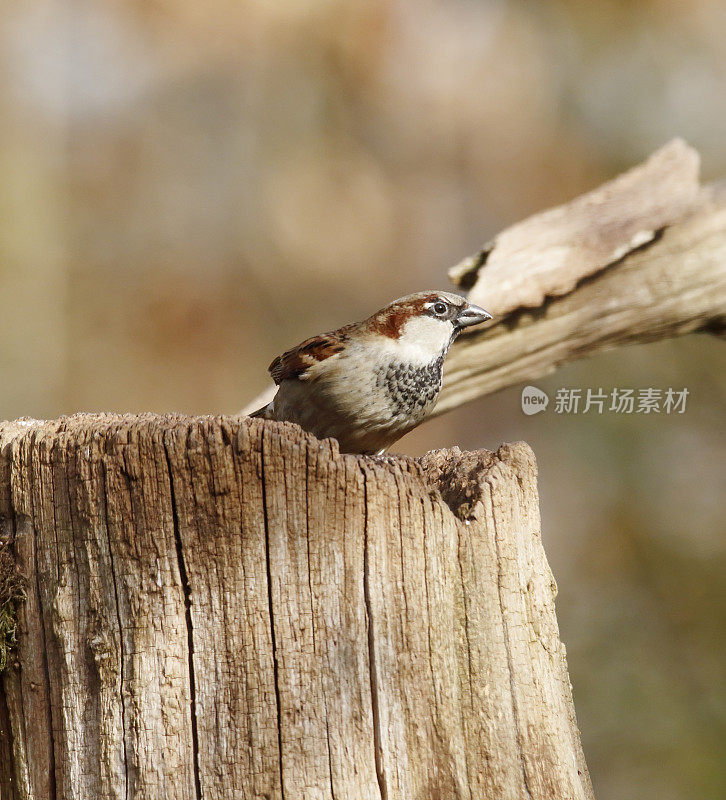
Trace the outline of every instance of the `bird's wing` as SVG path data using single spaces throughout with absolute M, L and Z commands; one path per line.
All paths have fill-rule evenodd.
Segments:
M 268 369 L 275 383 L 279 385 L 284 380 L 291 379 L 306 380 L 310 378 L 309 369 L 316 364 L 339 353 L 344 349 L 348 336 L 349 330 L 355 326 L 349 325 L 332 332 L 321 334 L 308 339 L 274 359 Z

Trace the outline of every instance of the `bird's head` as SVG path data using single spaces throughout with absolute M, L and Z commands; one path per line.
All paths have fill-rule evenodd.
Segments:
M 372 331 L 389 338 L 405 351 L 411 360 L 427 363 L 445 353 L 458 334 L 465 328 L 484 322 L 492 318 L 490 314 L 480 307 L 470 303 L 463 297 L 451 293 L 427 291 L 406 296 L 395 301 L 369 318 L 366 322 Z

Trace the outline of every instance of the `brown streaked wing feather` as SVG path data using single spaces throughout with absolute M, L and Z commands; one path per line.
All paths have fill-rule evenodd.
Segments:
M 348 332 L 355 325 L 349 325 L 335 331 L 321 334 L 308 339 L 274 359 L 268 369 L 275 383 L 279 385 L 282 380 L 293 379 L 304 379 L 304 373 L 312 366 L 342 351 L 348 338 Z

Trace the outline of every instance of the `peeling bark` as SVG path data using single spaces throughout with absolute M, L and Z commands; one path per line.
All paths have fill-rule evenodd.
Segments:
M 450 270 L 449 275 L 456 284 L 478 296 L 487 298 L 488 310 L 498 319 L 519 308 L 538 308 L 547 298 L 569 294 L 579 282 L 651 242 L 667 227 L 684 218 L 693 207 L 699 192 L 699 155 L 680 139 L 675 139 L 652 155 L 648 160 L 601 186 L 563 205 L 535 215 L 506 229 L 481 251 Z
M 481 797 L 588 800 L 592 793 L 576 726 L 565 659 L 554 612 L 555 586 L 541 545 L 534 456 L 525 444 L 503 446 L 497 453 L 437 451 L 419 460 L 340 455 L 333 440 L 318 441 L 295 426 L 240 418 L 80 415 L 56 421 L 0 424 L 0 523 L 13 540 L 14 554 L 32 589 L 20 611 L 21 639 L 0 686 L 0 795 L 19 800 L 134 798 L 266 798 L 270 800 L 477 800 Z
M 468 290 L 469 298 L 496 314 L 493 323 L 456 341 L 446 362 L 444 386 L 434 414 L 439 414 L 502 388 L 549 374 L 563 364 L 621 345 L 650 342 L 694 332 L 722 335 L 726 332 L 726 182 L 703 188 L 698 185 L 698 154 L 677 139 L 637 168 L 562 207 L 545 212 L 504 231 L 487 251 L 449 272 L 453 280 Z

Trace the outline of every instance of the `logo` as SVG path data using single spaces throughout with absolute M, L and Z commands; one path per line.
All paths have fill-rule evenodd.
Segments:
M 549 400 L 548 395 L 543 391 L 533 386 L 527 386 L 522 389 L 521 402 L 522 411 L 527 415 L 533 415 L 546 410 Z

